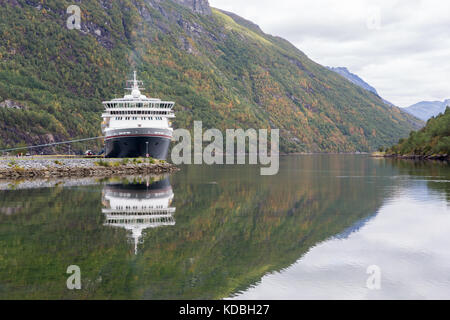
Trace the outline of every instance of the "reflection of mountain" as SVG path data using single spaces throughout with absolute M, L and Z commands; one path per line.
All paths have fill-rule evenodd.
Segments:
M 137 254 L 138 244 L 142 237 L 144 229 L 155 228 L 165 226 L 171 226 L 175 225 L 175 221 L 173 217 L 175 210 L 171 205 L 174 195 L 168 178 L 155 182 L 151 182 L 148 180 L 144 182 L 121 184 L 110 184 L 105 186 L 103 192 L 103 207 L 102 211 L 105 215 L 106 219 L 104 225 L 121 228 L 131 231 L 131 236 L 134 242 L 135 254 Z
M 21 204 L 21 211 L 12 215 L 0 214 L 0 247 L 2 266 L 0 270 L 0 298 L 35 298 L 56 299 L 60 298 L 109 299 L 199 299 L 228 297 L 255 284 L 265 274 L 283 269 L 291 265 L 317 244 L 343 232 L 376 212 L 397 186 L 398 180 L 393 178 L 406 170 L 395 166 L 385 159 L 368 159 L 362 156 L 328 156 L 281 157 L 280 173 L 273 177 L 260 177 L 258 167 L 238 166 L 187 166 L 170 178 L 175 195 L 172 206 L 177 208 L 176 226 L 146 229 L 141 238 L 146 244 L 139 247 L 139 254 L 135 255 L 126 239 L 132 233 L 124 228 L 104 227 L 105 217 L 102 209 L 124 206 L 135 207 L 139 196 L 153 195 L 153 191 L 164 190 L 163 181 L 147 185 L 145 180 L 115 184 L 64 188 L 49 188 L 13 191 L 0 191 L 0 207 L 8 208 Z M 83 290 L 75 292 L 67 290 L 64 285 L 67 278 L 64 273 L 68 265 L 81 266 Z M 422 175 L 450 176 L 444 168 L 429 167 L 416 171 Z M 118 203 L 114 202 L 114 194 L 121 195 Z M 129 200 L 129 205 L 118 204 Z M 141 201 L 155 200 L 150 197 Z
M 264 274 L 284 269 L 296 261 L 313 246 L 343 231 L 376 212 L 386 195 L 382 188 L 393 183 L 391 179 L 375 179 L 369 182 L 363 178 L 336 178 L 344 175 L 367 176 L 383 175 L 389 177 L 393 175 L 391 168 L 380 165 L 371 166 L 362 158 L 339 156 L 335 158 L 323 157 L 286 158 L 279 175 L 269 178 L 256 178 L 258 173 L 251 168 L 223 170 L 218 170 L 209 181 L 204 178 L 208 173 L 208 168 L 190 167 L 183 171 L 182 178 L 175 179 L 173 185 L 177 193 L 176 207 L 183 212 L 177 220 L 177 228 L 155 230 L 147 235 L 146 241 L 157 240 L 160 246 L 154 246 L 142 253 L 141 260 L 137 261 L 139 282 L 138 296 L 150 299 L 169 299 L 174 297 L 184 299 L 214 299 L 226 297 L 247 288 L 260 280 Z M 158 276 L 162 272 L 166 281 L 163 287 L 159 284 Z M 201 176 L 204 182 L 216 181 L 218 184 L 196 183 Z
M 378 215 L 375 212 L 374 214 L 366 218 L 361 219 L 351 226 L 335 236 L 332 238 L 341 239 L 345 239 L 349 237 L 350 235 L 359 231 Z

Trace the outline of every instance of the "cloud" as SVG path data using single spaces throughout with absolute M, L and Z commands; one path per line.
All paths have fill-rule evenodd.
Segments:
M 396 0 L 363 1 L 359 0 L 334 1 L 330 0 L 302 1 L 290 0 L 248 0 L 244 2 L 236 0 L 210 0 L 211 5 L 237 14 L 256 23 L 267 33 L 280 36 L 290 41 L 315 61 L 323 65 L 334 66 L 345 66 L 375 87 L 384 98 L 400 106 L 408 106 L 422 100 L 442 100 L 450 98 L 450 21 L 448 14 L 450 10 L 450 3 L 436 0 Z

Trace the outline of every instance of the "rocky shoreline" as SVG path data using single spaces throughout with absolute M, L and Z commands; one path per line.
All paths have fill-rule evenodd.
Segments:
M 373 157 L 393 158 L 398 159 L 418 160 L 427 161 L 425 160 L 443 161 L 447 162 L 450 161 L 450 155 L 445 154 L 443 155 L 404 155 L 392 154 L 388 154 L 381 152 L 377 152 L 370 155 Z
M 79 177 L 103 177 L 124 175 L 145 174 L 162 174 L 175 172 L 179 170 L 176 166 L 167 162 L 150 159 L 55 159 L 0 159 L 0 179 L 21 179 L 44 178 Z

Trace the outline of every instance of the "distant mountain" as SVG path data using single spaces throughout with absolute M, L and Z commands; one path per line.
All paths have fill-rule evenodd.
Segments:
M 134 69 L 144 82 L 146 95 L 176 102 L 174 127 L 192 129 L 194 120 L 202 120 L 204 129 L 251 128 L 280 128 L 280 147 L 282 152 L 343 152 L 370 151 L 394 143 L 422 124 L 419 120 L 398 108 L 386 106 L 374 92 L 364 90 L 310 59 L 296 47 L 284 39 L 266 34 L 257 25 L 234 14 L 211 8 L 207 0 L 125 0 L 117 1 L 95 0 L 72 1 L 0 0 L 0 103 L 4 103 L 0 108 L 0 148 L 100 136 L 102 101 L 123 94 L 124 81 Z M 81 30 L 70 30 L 66 27 L 68 18 L 67 7 L 75 2 L 82 11 Z M 74 145 L 72 150 L 86 148 L 99 151 L 101 144 L 94 142 L 90 145 Z
M 327 67 L 331 70 L 339 74 L 353 83 L 361 87 L 378 95 L 378 93 L 375 88 L 371 86 L 358 76 L 357 75 L 352 73 L 345 67 Z
M 445 112 L 447 106 L 450 106 L 450 99 L 442 101 L 423 101 L 415 104 L 409 107 L 402 109 L 405 111 L 424 121 L 426 121 L 432 117 L 444 112 Z
M 362 79 L 357 75 L 353 73 L 352 73 L 345 67 L 326 67 L 329 69 L 339 74 L 351 82 L 360 87 L 375 94 L 376 96 L 380 97 L 383 101 L 385 103 L 389 105 L 394 106 L 393 104 L 386 100 L 381 97 L 380 96 L 375 88 L 370 85 Z

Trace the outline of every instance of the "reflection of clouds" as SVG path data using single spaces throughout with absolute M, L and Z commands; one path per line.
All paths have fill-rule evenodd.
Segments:
M 426 199 L 415 197 L 425 191 L 420 188 L 408 188 L 380 209 L 376 217 L 355 233 L 350 234 L 346 239 L 333 238 L 316 246 L 293 265 L 279 273 L 270 274 L 263 277 L 260 283 L 237 296 L 238 299 L 406 299 L 450 299 L 450 291 L 450 210 L 445 199 L 440 194 L 430 193 Z M 366 270 L 369 265 L 378 265 L 381 269 L 381 290 L 370 290 L 365 287 L 368 276 Z
M 171 206 L 174 195 L 168 178 L 154 182 L 148 180 L 143 182 L 122 184 L 110 184 L 105 186 L 103 192 L 103 207 L 102 211 L 105 215 L 106 220 L 104 224 L 106 226 L 121 228 L 131 231 L 131 237 L 134 243 L 135 255 L 145 229 L 166 226 L 172 226 L 176 224 L 173 215 L 175 212 L 175 208 Z

